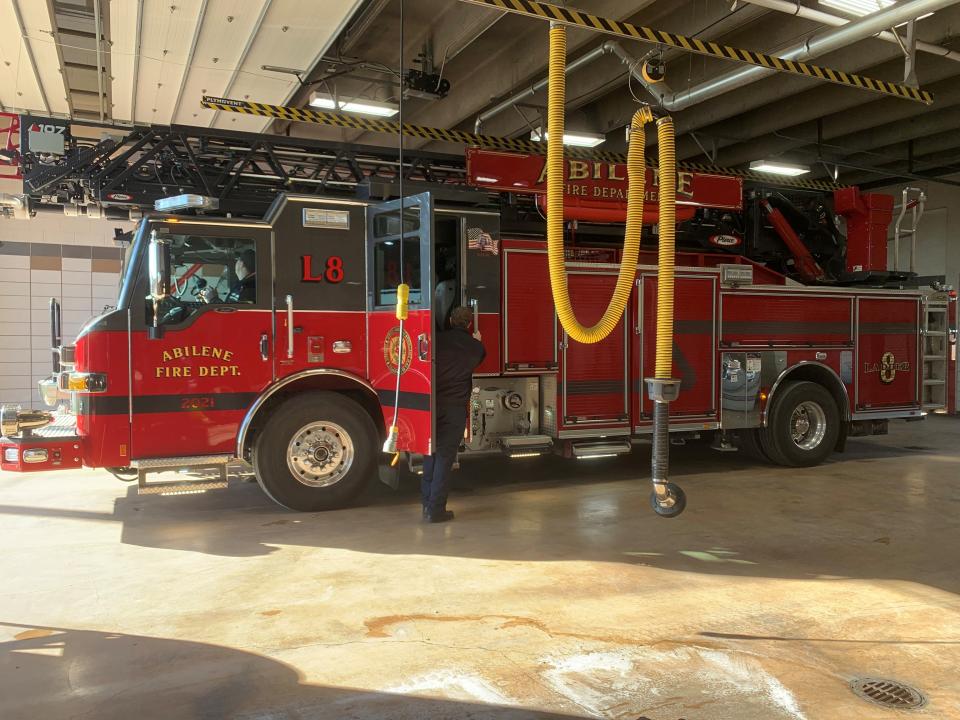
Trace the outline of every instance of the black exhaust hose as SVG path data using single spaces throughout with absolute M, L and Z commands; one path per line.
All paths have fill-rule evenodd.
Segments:
M 665 402 L 655 401 L 653 411 L 653 441 L 651 457 L 651 470 L 652 480 L 655 485 L 668 483 L 669 473 L 669 404 Z

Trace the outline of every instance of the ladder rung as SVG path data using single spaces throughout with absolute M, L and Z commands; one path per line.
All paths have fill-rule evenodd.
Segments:
M 924 386 L 940 386 L 946 384 L 946 380 L 924 380 L 923 383 Z

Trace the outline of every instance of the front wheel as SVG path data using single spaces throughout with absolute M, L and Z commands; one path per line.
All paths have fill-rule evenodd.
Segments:
M 796 467 L 807 467 L 820 464 L 832 453 L 837 443 L 840 431 L 840 413 L 832 395 L 821 385 L 806 380 L 786 383 L 775 396 L 766 428 L 760 430 L 761 445 L 771 460 L 778 464 Z
M 351 503 L 366 487 L 376 468 L 377 454 L 376 430 L 370 417 L 361 406 L 346 396 L 329 392 L 310 392 L 287 400 L 271 414 L 253 448 L 253 464 L 258 482 L 269 497 L 279 504 L 296 511 L 314 511 L 341 508 Z

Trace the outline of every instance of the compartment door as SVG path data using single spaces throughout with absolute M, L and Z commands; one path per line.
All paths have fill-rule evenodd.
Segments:
M 432 381 L 434 369 L 434 337 L 433 208 L 430 193 L 425 193 L 383 203 L 367 208 L 368 321 L 368 364 L 370 380 L 379 397 L 387 427 L 392 424 L 396 407 L 399 432 L 398 450 L 429 455 L 434 428 Z M 410 286 L 408 318 L 402 322 L 396 318 L 397 288 L 402 282 Z
M 717 418 L 715 357 L 716 341 L 716 277 L 712 276 L 677 276 L 675 282 L 673 361 L 673 376 L 682 380 L 679 398 L 670 404 L 670 416 L 678 418 Z M 644 275 L 641 280 L 642 286 L 638 292 L 637 355 L 640 359 L 639 390 L 639 407 L 641 420 L 650 420 L 652 416 L 652 403 L 648 398 L 643 379 L 655 375 L 656 334 L 657 275 Z
M 857 337 L 856 406 L 858 411 L 917 408 L 920 404 L 920 385 L 922 381 L 922 360 L 920 356 L 920 298 L 875 298 L 861 297 L 857 299 L 856 316 Z
M 569 339 L 557 320 L 558 332 L 562 333 L 562 358 L 561 381 L 563 426 L 580 428 L 593 426 L 627 425 L 629 418 L 629 398 L 626 320 L 625 315 L 605 339 L 595 344 L 583 344 Z M 569 272 L 568 285 L 572 304 L 581 323 L 588 326 L 598 322 L 606 309 L 617 280 L 615 275 Z

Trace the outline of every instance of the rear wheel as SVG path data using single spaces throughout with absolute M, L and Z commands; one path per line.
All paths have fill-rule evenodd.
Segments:
M 346 396 L 329 392 L 310 392 L 287 400 L 272 413 L 254 445 L 252 460 L 258 482 L 269 497 L 279 504 L 296 511 L 314 511 L 340 508 L 349 504 L 364 490 L 376 469 L 377 454 L 376 431 L 372 421 L 363 408 Z
M 737 431 L 738 448 L 746 457 L 759 462 L 769 463 L 770 459 L 765 452 L 761 444 L 758 429 L 749 429 L 745 428 Z
M 776 395 L 769 416 L 767 427 L 761 429 L 759 434 L 762 447 L 773 462 L 786 466 L 807 467 L 822 463 L 833 451 L 838 439 L 840 430 L 840 413 L 832 396 L 821 384 L 805 381 L 786 383 Z

